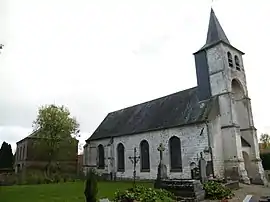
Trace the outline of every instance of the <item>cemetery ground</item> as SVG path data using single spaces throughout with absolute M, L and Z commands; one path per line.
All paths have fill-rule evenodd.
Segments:
M 81 181 L 71 182 L 53 184 L 26 185 L 0 186 L 0 201 L 7 202 L 13 202 L 17 201 L 24 202 L 49 202 L 47 201 L 54 202 L 85 202 L 84 190 L 85 188 L 85 182 Z M 113 199 L 114 193 L 118 190 L 125 190 L 132 187 L 132 181 L 124 182 L 111 182 L 105 181 L 98 183 L 98 199 L 105 198 Z M 136 185 L 142 185 L 146 187 L 153 187 L 153 183 L 147 182 L 137 182 Z
M 77 182 L 70 182 L 54 184 L 27 185 L 6 186 L 0 187 L 0 197 L 1 201 L 8 202 L 20 201 L 21 202 L 29 202 L 33 201 L 38 202 L 48 202 L 46 201 L 55 202 L 75 202 L 85 202 L 84 192 L 83 194 L 85 184 L 82 180 Z M 132 182 L 98 182 L 98 198 L 106 198 L 113 199 L 114 193 L 118 190 L 125 190 L 132 187 Z M 243 201 L 246 195 L 259 195 L 257 196 L 269 195 L 270 191 L 270 188 L 262 186 L 256 185 L 245 185 L 241 184 L 241 188 L 234 191 L 235 195 L 232 199 L 228 200 L 231 202 Z M 146 187 L 153 187 L 153 183 L 149 182 L 137 182 L 136 185 L 142 185 Z M 205 200 L 207 202 L 210 200 Z

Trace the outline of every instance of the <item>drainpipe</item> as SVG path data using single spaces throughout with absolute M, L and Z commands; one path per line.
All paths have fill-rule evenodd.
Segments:
M 211 144 L 212 146 L 211 142 L 212 144 L 211 140 L 209 127 L 208 123 L 209 125 L 209 121 L 207 119 L 205 122 L 207 130 L 208 142 L 209 151 L 211 159 L 212 168 L 212 172 L 213 178 L 215 178 L 214 169 L 214 165 L 213 160 L 214 162 L 212 148 Z

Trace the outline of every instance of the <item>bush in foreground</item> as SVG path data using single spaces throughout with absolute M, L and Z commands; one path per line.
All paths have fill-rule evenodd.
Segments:
M 206 197 L 207 199 L 216 200 L 229 199 L 233 197 L 234 195 L 232 191 L 228 188 L 226 187 L 222 184 L 218 182 L 213 181 L 209 181 L 204 184 L 204 189 L 206 193 Z
M 174 198 L 175 198 L 173 194 L 167 191 L 162 189 L 158 189 L 146 188 L 142 186 L 135 186 L 135 188 L 131 188 L 127 190 L 123 191 L 117 191 L 115 194 L 114 202 L 131 202 L 135 201 L 142 202 L 161 202 L 165 201 L 167 202 L 171 202 L 175 201 Z

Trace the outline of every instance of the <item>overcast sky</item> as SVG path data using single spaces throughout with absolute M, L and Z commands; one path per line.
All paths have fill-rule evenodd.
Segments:
M 13 150 L 16 146 L 16 142 L 31 132 L 32 121 L 36 118 L 38 107 L 44 104 L 49 104 L 53 103 L 66 105 L 81 124 L 82 137 L 81 144 L 87 139 L 109 112 L 195 86 L 196 82 L 195 66 L 193 53 L 203 46 L 205 42 L 212 0 L 78 0 L 0 0 L 0 43 L 5 45 L 0 58 L 0 142 L 5 141 L 12 144 Z M 246 70 L 249 94 L 252 104 L 255 123 L 259 133 L 264 132 L 270 132 L 269 116 L 270 112 L 268 83 L 270 70 L 269 64 L 270 30 L 269 32 L 270 7 L 269 0 L 216 0 L 212 6 L 232 45 L 246 53 L 244 57 L 244 66 Z

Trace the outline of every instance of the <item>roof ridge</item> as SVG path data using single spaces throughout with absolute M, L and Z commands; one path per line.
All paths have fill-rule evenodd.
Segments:
M 186 91 L 189 91 L 194 90 L 198 87 L 196 86 L 194 86 L 194 87 L 186 89 L 173 93 L 157 98 L 155 98 L 151 100 L 139 103 L 139 104 L 132 105 L 118 110 L 113 111 L 107 114 L 110 115 L 108 114 L 113 114 L 113 113 L 128 109 L 129 108 L 130 108 L 144 104 L 151 102 L 156 101 L 160 99 L 163 99 L 167 97 L 171 96 L 175 94 L 182 93 Z

